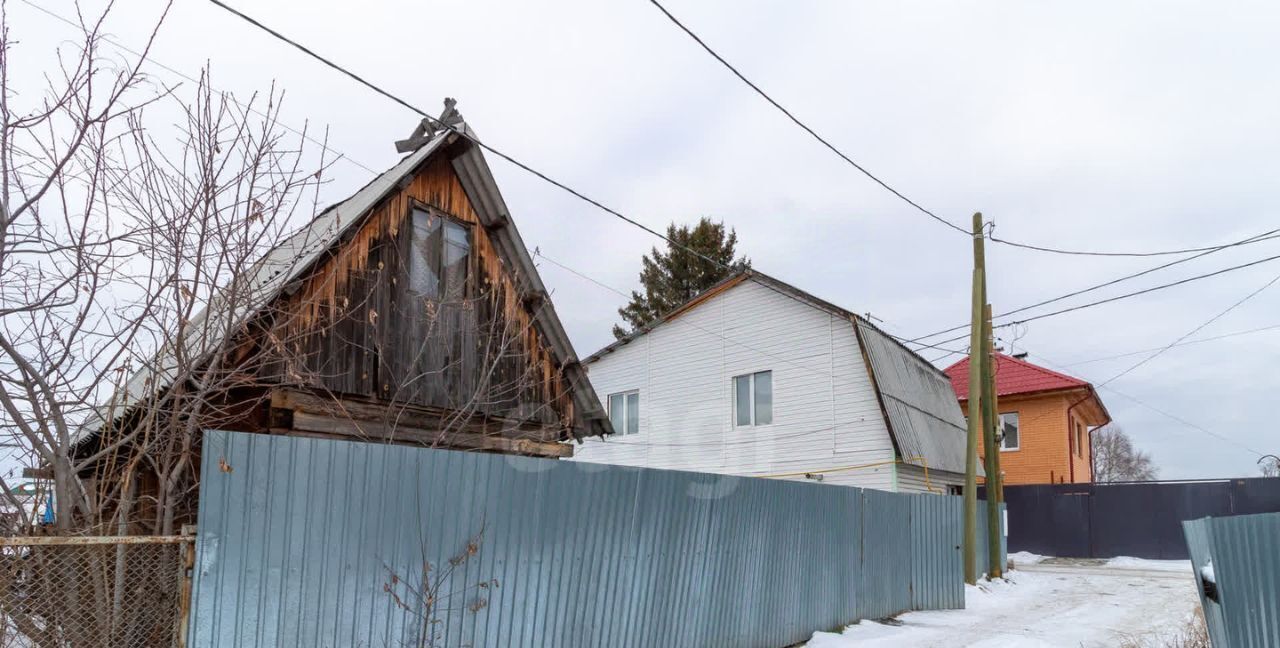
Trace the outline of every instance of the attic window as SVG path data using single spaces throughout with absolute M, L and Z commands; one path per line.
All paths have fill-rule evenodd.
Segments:
M 469 227 L 425 208 L 412 211 L 412 227 L 408 268 L 409 276 L 409 290 L 418 296 L 441 301 L 454 301 L 464 298 L 467 278 L 470 249 Z

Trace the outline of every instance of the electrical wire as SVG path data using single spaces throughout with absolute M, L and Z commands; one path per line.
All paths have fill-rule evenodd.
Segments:
M 709 45 L 696 33 L 681 21 L 657 0 L 649 0 L 668 20 L 686 34 L 705 51 L 757 94 L 795 124 L 852 167 L 921 213 L 950 228 L 971 236 L 971 230 L 948 220 L 927 209 L 894 188 L 862 166 L 797 117 L 789 110 L 762 89 Z M 1240 243 L 1159 251 L 1127 252 L 1075 250 L 1023 243 L 995 237 L 993 224 L 986 236 L 994 242 L 1014 247 L 1055 254 L 1106 257 L 1147 257 L 1177 255 L 1221 249 Z
M 775 354 L 698 325 L 694 323 L 688 318 L 678 318 L 670 322 L 674 324 L 683 323 L 707 334 L 806 371 L 825 378 L 832 378 L 832 373 L 800 364 L 789 358 Z M 535 248 L 533 254 L 567 272 L 624 298 L 630 299 L 631 295 L 619 289 L 613 287 L 570 267 L 543 254 L 539 249 Z
M 1280 330 L 1280 324 L 1246 330 L 1182 342 L 1172 345 L 1168 348 L 1198 344 L 1262 332 Z M 1134 351 L 1080 361 L 1065 364 L 1065 366 L 1070 367 L 1124 358 L 1160 350 L 1160 347 L 1142 349 Z
M 1185 334 L 1124 370 L 1099 384 L 1099 388 L 1104 386 L 1148 363 L 1196 333 L 1197 333 L 1272 286 L 1280 280 L 1280 274 L 1272 279 L 1259 288 L 1237 301 Z
M 701 38 L 678 19 L 657 0 L 650 0 L 666 17 L 744 83 L 799 127 L 848 164 L 885 189 L 923 214 L 952 229 L 967 235 L 973 235 L 973 231 L 954 223 L 938 215 L 914 201 L 859 164 L 802 121 L 743 74 L 713 49 Z
M 472 133 L 461 131 L 378 86 L 251 17 L 219 0 L 208 1 L 304 53 L 365 87 L 424 118 L 437 127 L 449 131 L 544 181 L 609 214 L 662 240 L 672 247 L 680 249 L 702 260 L 725 269 L 733 270 L 732 266 L 712 258 L 678 242 L 658 231 L 578 191 L 475 137 Z M 798 297 L 779 291 L 775 291 L 800 302 Z
M 1253 261 L 1159 285 L 1132 292 L 1058 310 L 996 325 L 992 328 L 1003 328 L 1025 324 L 1034 321 L 1110 303 L 1166 289 L 1258 265 L 1280 259 L 1280 255 L 1275 255 Z M 936 343 L 939 345 L 965 339 L 969 336 L 965 334 Z M 927 345 L 927 348 L 939 348 L 935 345 Z M 913 340 L 911 342 L 922 344 Z M 954 328 L 948 330 L 958 330 Z
M 1280 238 L 1280 228 L 1228 245 L 1211 249 L 1192 256 L 1165 263 L 1114 279 L 1031 304 L 998 314 L 994 318 L 1002 318 L 1039 307 L 1098 290 L 1200 258 L 1224 250 L 1243 245 Z M 968 329 L 969 323 L 960 325 L 908 340 L 911 343 L 918 343 L 922 340 L 955 331 Z
M 1102 388 L 1125 399 L 1190 428 L 1194 429 L 1251 453 L 1256 456 L 1264 454 L 1240 442 L 1225 436 L 1147 403 L 1137 398 L 1122 392 L 1111 386 L 1104 386 Z M 1031 355 L 1048 364 L 1062 370 L 1066 371 L 1065 367 L 1047 358 L 1042 354 L 1036 353 Z M 1088 377 L 1075 373 L 1081 379 L 1092 382 Z

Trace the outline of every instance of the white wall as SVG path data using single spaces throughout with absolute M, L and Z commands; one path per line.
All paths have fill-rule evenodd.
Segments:
M 592 386 L 607 405 L 608 394 L 635 389 L 640 391 L 640 434 L 590 440 L 576 448 L 574 460 L 741 475 L 765 475 L 894 461 L 894 450 L 865 367 L 852 322 L 810 306 L 753 281 L 745 281 L 587 366 Z M 774 406 L 773 425 L 744 428 L 731 425 L 732 376 L 764 370 L 773 371 Z M 877 466 L 826 474 L 823 482 L 896 490 L 896 472 L 892 462 Z
M 944 494 L 949 494 L 948 486 L 962 486 L 965 480 L 963 474 L 943 471 L 932 470 L 928 471 L 927 480 L 923 467 L 905 464 L 898 464 L 898 492 L 910 492 Z

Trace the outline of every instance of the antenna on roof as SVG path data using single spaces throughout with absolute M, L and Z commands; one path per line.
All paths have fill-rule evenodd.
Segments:
M 438 131 L 463 127 L 463 119 L 461 114 L 456 108 L 457 99 L 445 98 L 444 103 L 445 108 L 439 119 L 423 118 L 408 138 L 395 142 L 397 153 L 407 153 L 416 150 L 434 138 Z

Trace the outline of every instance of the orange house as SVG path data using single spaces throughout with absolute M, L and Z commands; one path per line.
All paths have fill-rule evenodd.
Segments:
M 997 399 L 1003 437 L 1000 444 L 1002 470 L 1007 485 L 1054 483 L 1086 483 L 1092 481 L 1092 462 L 1090 436 L 1092 430 L 1110 422 L 1111 418 L 1091 383 L 1035 365 L 1025 360 L 1025 354 L 1007 355 L 997 353 L 995 366 Z M 967 358 L 945 369 L 963 411 L 967 413 L 969 386 L 969 362 Z

